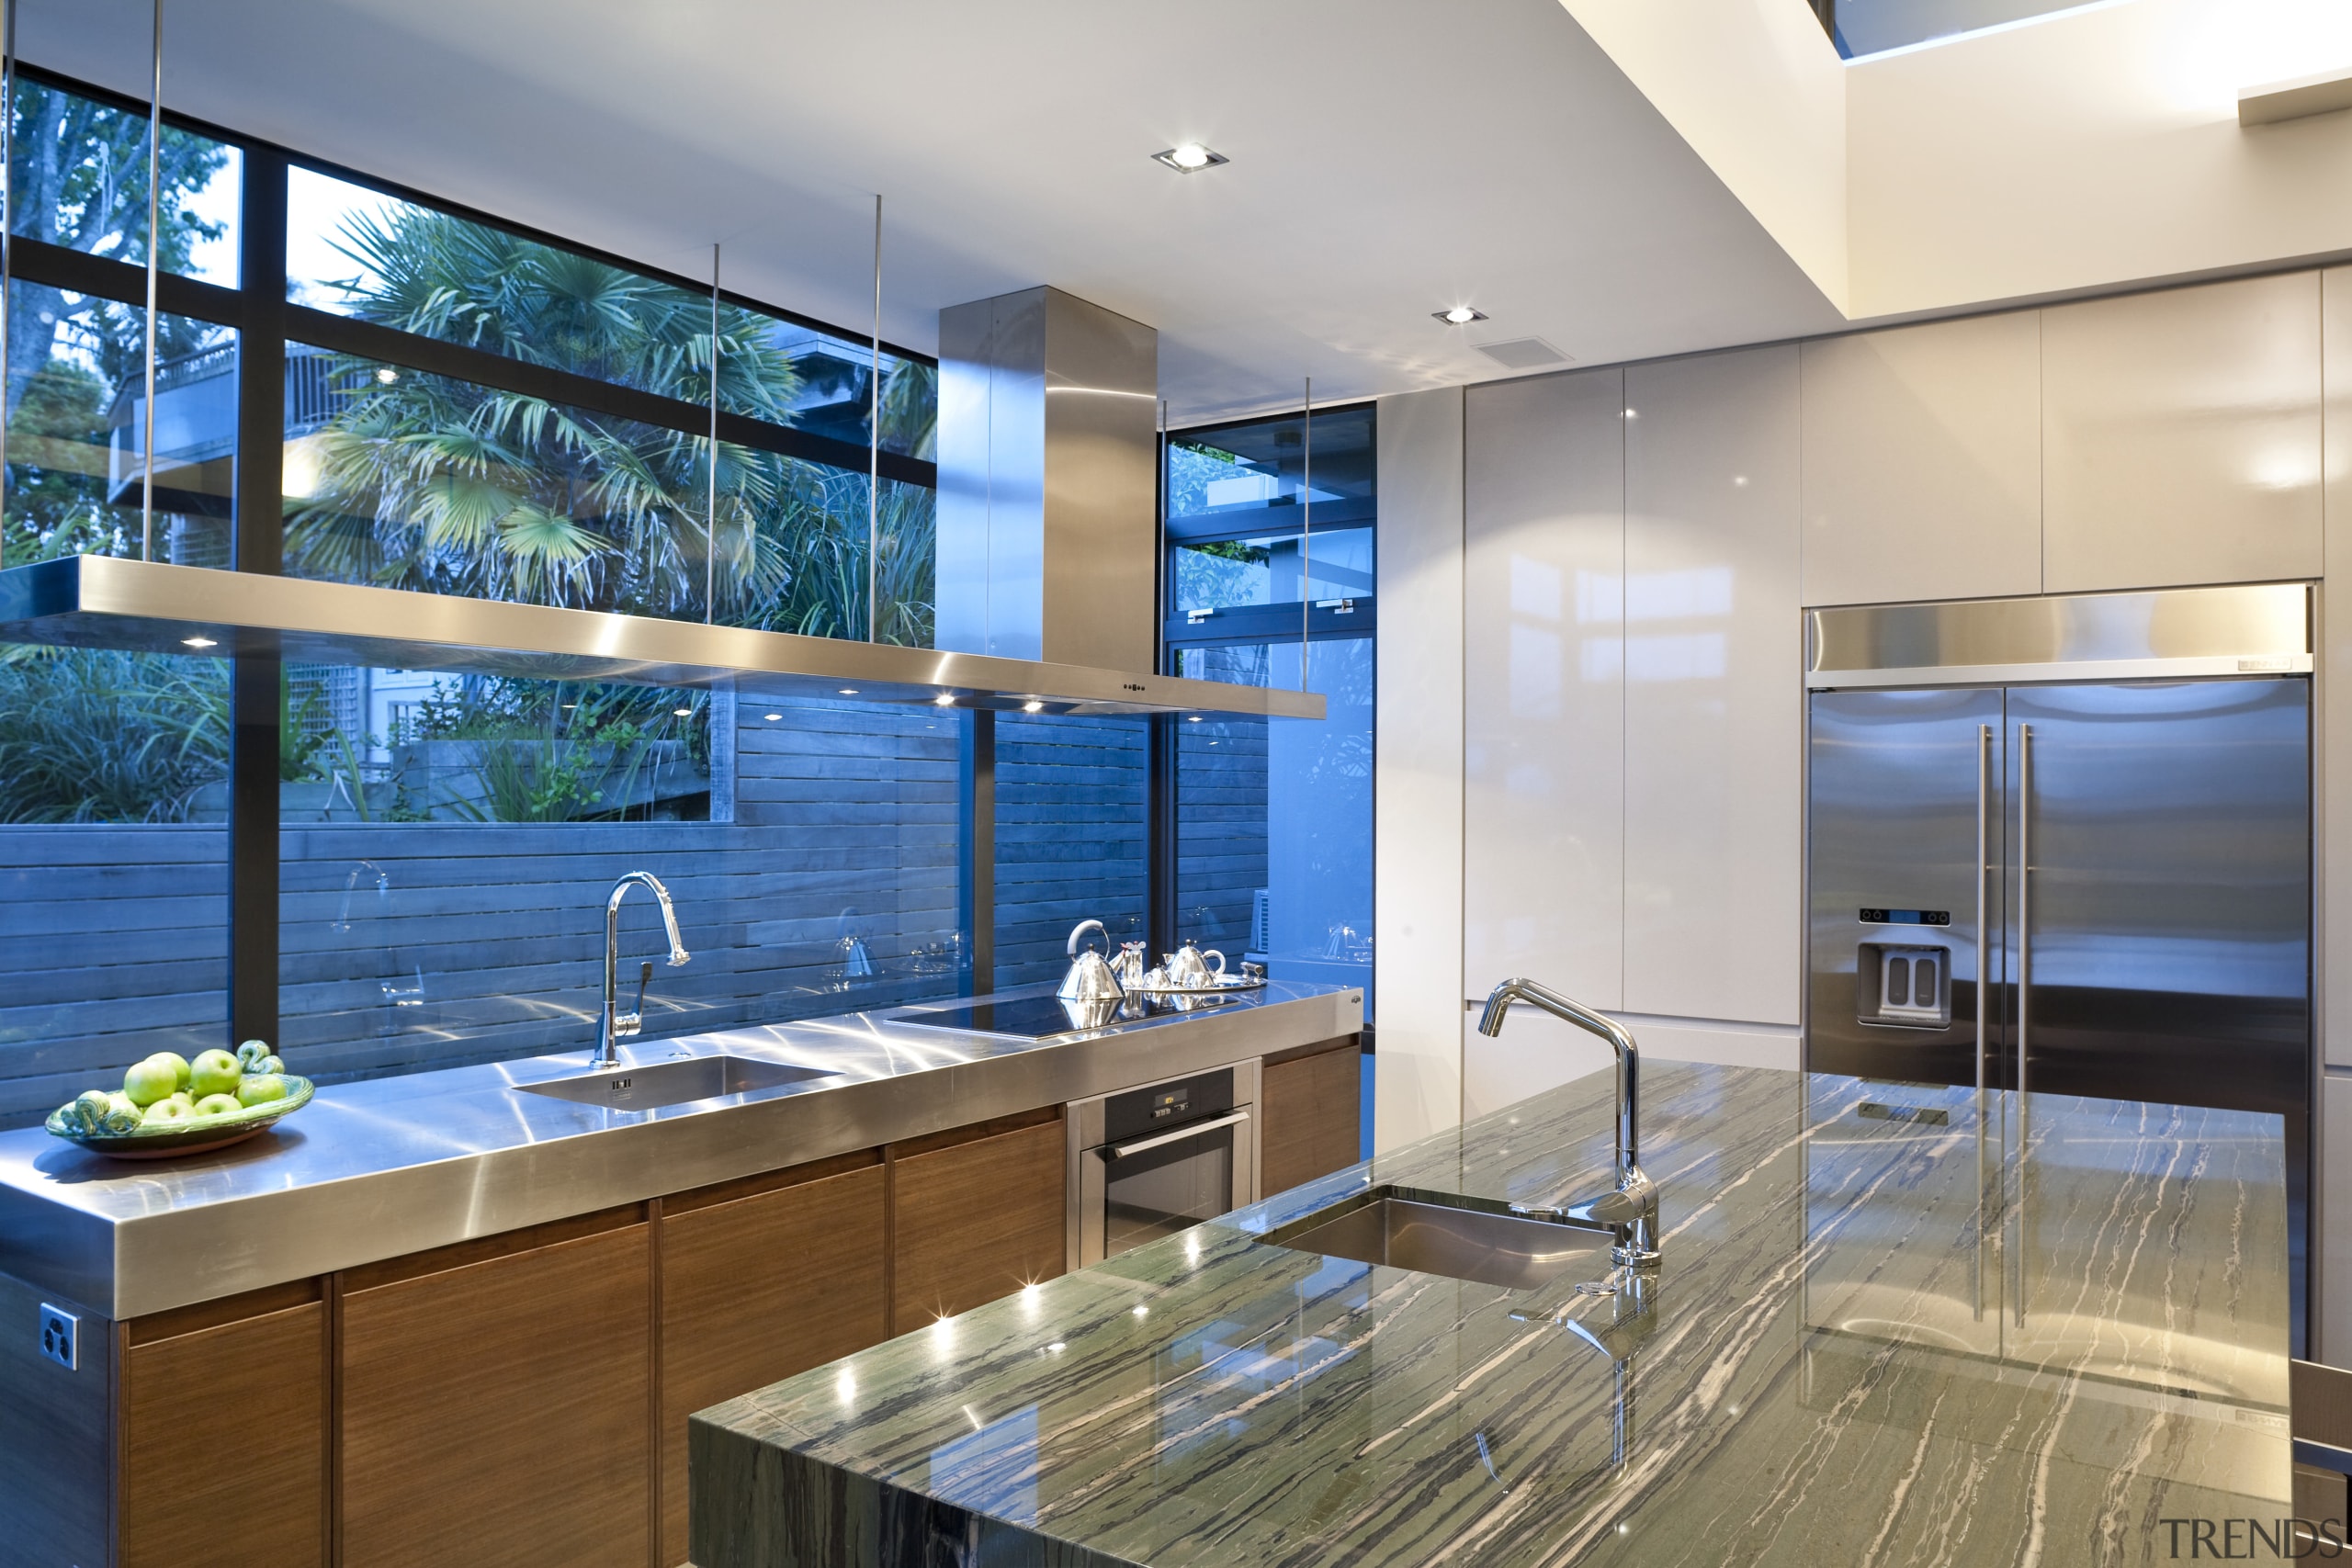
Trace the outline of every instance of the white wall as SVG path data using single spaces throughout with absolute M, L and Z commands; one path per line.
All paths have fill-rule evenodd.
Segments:
M 2325 254 L 2352 246 L 2352 114 L 2338 113 L 2242 130 L 2234 116 L 2238 89 L 2352 65 L 2352 6 L 2327 0 L 2133 0 L 1861 61 L 1847 67 L 1846 170 L 1851 251 L 1845 311 L 1854 319 L 2002 300 Z
M 1381 400 L 1377 406 L 1378 551 L 1382 627 L 1377 641 L 1374 805 L 1375 1103 L 1374 1149 L 1381 1152 L 1458 1122 L 1461 1112 L 1464 558 L 1463 390 L 1455 388 Z

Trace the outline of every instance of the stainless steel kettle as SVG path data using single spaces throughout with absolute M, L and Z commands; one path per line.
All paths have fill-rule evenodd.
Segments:
M 1117 976 L 1102 953 L 1080 945 L 1089 930 L 1102 935 L 1108 947 L 1108 932 L 1099 920 L 1089 919 L 1073 928 L 1066 948 L 1072 964 L 1055 994 L 1063 1001 L 1088 1002 L 1121 999 L 1125 993 Z

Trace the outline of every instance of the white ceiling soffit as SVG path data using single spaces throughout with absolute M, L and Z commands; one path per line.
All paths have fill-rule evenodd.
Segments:
M 1311 375 L 1318 402 L 1509 375 L 1430 312 L 1467 301 L 1487 313 L 1485 338 L 1540 337 L 1579 363 L 1600 363 L 1822 331 L 1840 319 L 1819 288 L 1555 1 L 1203 0 L 1178 9 L 1092 0 L 164 0 L 166 106 L 645 262 L 699 276 L 719 239 L 729 286 L 855 330 L 869 321 L 872 192 L 885 192 L 884 334 L 929 350 L 938 308 L 1046 282 L 1159 328 L 1162 384 L 1178 423 L 1280 405 Z M 21 0 L 26 59 L 144 95 L 148 0 Z M 1150 155 L 1192 138 L 1231 158 L 1227 166 L 1178 175 Z
M 1560 0 L 1832 300 L 1852 319 L 1880 319 L 2245 269 L 2352 252 L 2352 111 L 2241 128 L 2236 103 L 2242 88 L 2352 65 L 2352 4 L 2345 0 L 2110 0 L 1842 63 L 1803 0 Z

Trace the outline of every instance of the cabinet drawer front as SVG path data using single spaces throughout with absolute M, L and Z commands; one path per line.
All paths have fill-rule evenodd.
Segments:
M 341 1408 L 344 1562 L 347 1568 L 471 1562 L 523 1565 L 643 1564 L 650 1543 L 650 1283 L 648 1226 L 641 1224 L 346 1294 L 343 1308 Z

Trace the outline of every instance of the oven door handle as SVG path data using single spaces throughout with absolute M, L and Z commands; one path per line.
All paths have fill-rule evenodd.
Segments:
M 1202 1134 L 1250 1121 L 1250 1111 L 1240 1110 L 1226 1115 L 1121 1145 L 1104 1146 L 1101 1152 L 1105 1159 L 1116 1159 L 1128 1156 Z

